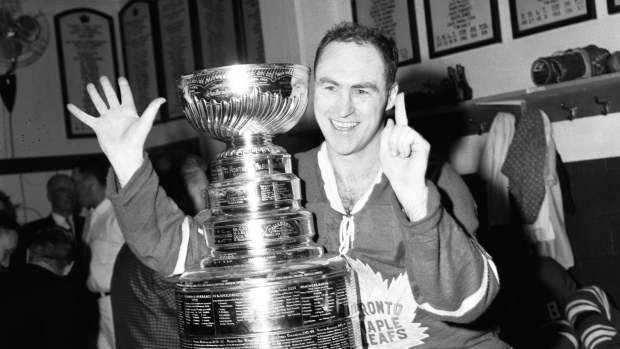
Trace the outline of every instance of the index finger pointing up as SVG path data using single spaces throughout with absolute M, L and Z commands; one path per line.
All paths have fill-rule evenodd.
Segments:
M 404 92 L 403 94 L 402 92 L 397 95 L 395 103 L 395 121 L 396 125 L 401 125 L 408 126 L 408 119 L 405 107 Z

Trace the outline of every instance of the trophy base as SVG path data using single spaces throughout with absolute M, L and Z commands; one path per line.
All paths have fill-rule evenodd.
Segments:
M 212 338 L 180 336 L 180 349 L 204 349 L 219 348 L 252 349 L 278 348 L 287 349 L 320 349 L 324 348 L 339 349 L 362 348 L 360 324 L 358 315 L 353 315 L 347 318 L 324 324 L 286 331 L 279 331 L 250 335 L 223 335 Z
M 360 328 L 357 306 L 357 292 L 354 274 L 343 259 L 336 255 L 326 254 L 317 258 L 279 263 L 269 263 L 263 267 L 221 268 L 214 267 L 185 272 L 176 286 L 176 301 L 182 341 L 186 343 L 186 348 L 272 348 L 299 348 L 293 338 L 300 337 L 306 344 L 300 348 L 322 348 L 329 340 L 339 344 L 330 348 L 357 348 Z

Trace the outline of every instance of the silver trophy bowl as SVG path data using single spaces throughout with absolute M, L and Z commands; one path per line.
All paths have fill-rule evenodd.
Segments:
M 291 129 L 299 121 L 307 106 L 310 69 L 304 66 L 292 64 L 248 64 L 220 67 L 198 71 L 180 77 L 177 83 L 179 95 L 186 118 L 193 127 L 206 136 L 225 141 L 236 137 L 254 135 L 273 135 L 283 133 Z

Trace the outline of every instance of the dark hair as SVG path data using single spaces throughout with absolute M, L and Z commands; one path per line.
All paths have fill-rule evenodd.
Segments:
M 166 193 L 177 205 L 185 214 L 192 215 L 196 214 L 193 202 L 187 189 L 186 184 L 194 179 L 199 171 L 204 172 L 209 179 L 208 165 L 202 158 L 186 152 L 178 151 L 167 151 L 155 156 L 152 161 L 154 169 L 159 178 L 159 183 Z
M 48 191 L 49 192 L 52 188 L 53 185 L 58 181 L 62 179 L 65 179 L 69 181 L 72 181 L 71 177 L 65 174 L 56 174 L 54 175 L 48 179 L 46 187 Z
M 4 211 L 0 211 L 0 234 L 2 234 L 4 230 L 5 231 L 11 230 L 16 232 L 16 233 L 20 230 L 20 226 L 13 218 L 10 213 Z
M 81 173 L 85 173 L 90 175 L 94 177 L 100 185 L 105 187 L 106 183 L 106 177 L 108 172 L 109 164 L 107 161 L 96 157 L 88 157 L 82 159 L 78 161 L 74 164 L 73 168 L 77 168 Z
M 56 267 L 61 268 L 73 261 L 75 256 L 75 240 L 71 237 L 67 231 L 60 227 L 54 227 L 46 229 L 37 232 L 29 246 L 29 261 L 36 261 L 45 259 Z
M 315 75 L 318 62 L 325 48 L 332 42 L 353 42 L 360 45 L 365 44 L 369 44 L 376 48 L 382 57 L 384 64 L 384 71 L 387 87 L 390 88 L 395 81 L 398 64 L 398 50 L 394 41 L 388 32 L 376 28 L 364 26 L 356 23 L 348 22 L 341 22 L 329 30 L 327 32 L 320 42 L 316 51 L 314 66 Z

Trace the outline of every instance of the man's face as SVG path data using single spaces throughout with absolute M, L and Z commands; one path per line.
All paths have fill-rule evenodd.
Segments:
M 386 86 L 384 63 L 377 49 L 368 44 L 359 45 L 355 43 L 332 42 L 324 50 L 317 65 L 315 75 L 316 79 L 315 84 L 314 104 L 315 116 L 328 145 L 332 150 L 341 155 L 349 155 L 363 151 L 370 144 L 376 142 L 377 147 L 380 139 L 380 131 L 383 127 L 383 115 L 385 110 L 393 106 L 397 90 Z
M 64 177 L 56 177 L 50 185 L 50 188 L 48 193 L 48 197 L 53 207 L 66 212 L 72 212 L 75 208 L 77 202 L 75 184 L 71 178 L 62 176 Z
M 10 262 L 10 258 L 12 254 L 15 250 L 17 246 L 18 242 L 18 236 L 16 231 L 12 230 L 3 230 L 0 228 L 0 246 L 0 273 L 7 272 L 9 267 Z
M 187 187 L 190 197 L 192 200 L 196 213 L 200 212 L 208 207 L 207 194 L 207 190 L 209 183 L 206 175 L 204 171 L 197 169 L 197 173 L 192 180 L 187 183 Z
M 78 168 L 72 170 L 72 178 L 75 184 L 75 188 L 78 200 L 82 206 L 89 208 L 94 207 L 91 203 L 91 199 L 93 190 L 93 184 L 94 178 L 86 173 L 82 173 Z

